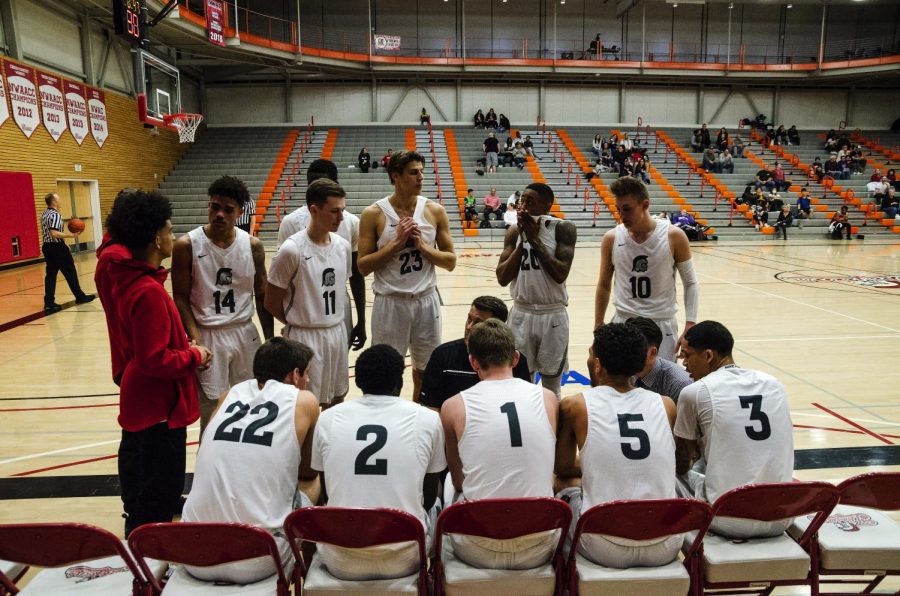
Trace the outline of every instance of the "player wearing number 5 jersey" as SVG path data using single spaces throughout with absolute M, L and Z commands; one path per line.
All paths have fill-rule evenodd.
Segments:
M 676 409 L 670 398 L 634 386 L 630 379 L 644 367 L 647 351 L 647 343 L 640 331 L 632 325 L 613 323 L 596 328 L 588 360 L 591 376 L 596 385 L 580 394 L 563 399 L 560 405 L 559 431 L 556 452 L 556 471 L 561 483 L 568 486 L 557 496 L 569 502 L 574 514 L 570 535 L 571 540 L 578 517 L 592 507 L 617 500 L 667 499 L 675 497 L 675 448 L 672 431 Z M 665 565 L 674 560 L 680 549 L 682 536 L 675 535 L 648 541 L 638 541 L 587 534 L 580 541 L 580 554 L 604 566 L 616 568 Z
M 259 334 L 252 320 L 254 303 L 265 337 L 273 337 L 274 320 L 264 307 L 264 296 L 266 279 L 265 254 L 262 242 L 235 226 L 237 219 L 251 202 L 247 187 L 237 178 L 223 176 L 212 183 L 208 190 L 208 223 L 193 230 L 176 241 L 172 261 L 172 286 L 173 296 L 189 338 L 196 344 L 208 346 L 213 354 L 210 368 L 197 372 L 201 388 L 201 432 L 206 425 L 219 396 L 231 386 L 252 377 L 253 356 L 260 343 Z
M 346 328 L 344 322 L 346 294 L 344 289 L 351 272 L 351 251 L 349 243 L 336 233 L 342 220 L 345 203 L 345 191 L 336 183 L 327 179 L 319 179 L 309 185 L 306 192 L 306 201 L 312 215 L 309 226 L 293 235 L 281 245 L 271 264 L 265 306 L 277 319 L 286 324 L 281 334 L 311 347 L 315 354 L 310 366 L 310 389 L 325 407 L 343 398 L 348 389 L 349 383 Z
M 442 206 L 420 195 L 424 172 L 424 157 L 413 151 L 403 151 L 392 154 L 386 169 L 394 188 L 393 194 L 364 209 L 360 219 L 358 269 L 364 275 L 375 273 L 372 288 L 375 296 L 372 314 L 372 344 L 389 344 L 404 356 L 409 349 L 413 367 L 413 399 L 418 401 L 424 372 L 432 352 L 441 342 L 441 303 L 437 292 L 435 266 L 452 272 L 456 263 L 447 214 Z
M 319 413 L 316 397 L 304 389 L 308 381 L 307 368 L 314 353 L 306 346 L 285 338 L 272 338 L 256 351 L 253 361 L 253 378 L 237 384 L 221 396 L 197 455 L 193 486 L 184 507 L 182 519 L 187 522 L 232 522 L 254 525 L 274 534 L 283 562 L 292 561 L 289 545 L 283 534 L 284 520 L 291 511 L 299 480 L 314 480 L 317 474 L 309 467 L 313 433 Z M 245 584 L 256 582 L 275 573 L 270 557 L 263 557 L 210 567 L 187 567 L 188 572 L 200 579 Z M 312 483 L 313 492 L 319 491 Z
M 629 318 L 639 316 L 651 319 L 659 326 L 663 334 L 663 340 L 658 351 L 658 357 L 674 362 L 679 342 L 675 274 L 677 269 L 684 287 L 685 331 L 697 321 L 699 287 L 693 267 L 688 239 L 684 232 L 666 221 L 651 217 L 649 210 L 649 194 L 644 184 L 635 178 L 622 177 L 611 185 L 621 223 L 605 234 L 602 240 L 600 272 L 595 299 L 595 326 L 603 324 L 611 294 L 615 308 L 614 322 L 623 322 Z
M 327 494 L 327 505 L 342 507 L 381 507 L 399 509 L 417 517 L 424 527 L 430 543 L 437 510 L 432 507 L 436 501 L 440 474 L 446 467 L 443 430 L 437 413 L 398 397 L 403 383 L 404 358 L 389 345 L 378 344 L 362 352 L 355 364 L 356 384 L 363 392 L 363 396 L 323 412 L 315 433 L 312 455 L 312 467 L 322 473 L 323 493 Z M 320 544 L 318 553 L 331 574 L 345 580 L 362 580 L 408 576 L 419 568 L 418 551 L 414 543 L 402 543 L 355 550 Z
M 680 354 L 687 370 L 695 382 L 682 390 L 678 403 L 675 429 L 677 457 L 678 488 L 681 495 L 713 502 L 727 491 L 746 484 L 788 482 L 792 480 L 794 457 L 791 419 L 785 389 L 781 383 L 768 374 L 738 367 L 732 357 L 734 341 L 730 332 L 718 322 L 702 321 L 686 332 Z M 711 528 L 718 534 L 738 538 L 779 535 L 792 521 L 763 522 L 716 517 Z M 694 465 L 702 448 L 703 461 Z
M 553 191 L 547 184 L 533 182 L 522 192 L 517 223 L 507 231 L 496 271 L 498 281 L 503 287 L 511 283 L 511 293 L 514 303 L 509 316 L 509 325 L 513 331 L 518 349 L 526 356 L 532 374 L 540 372 L 542 385 L 559 396 L 562 376 L 567 366 L 567 354 L 569 335 L 569 323 L 567 311 L 568 296 L 565 284 L 571 268 L 577 234 L 574 224 L 549 215 L 554 199 Z
M 481 382 L 444 402 L 440 414 L 446 438 L 447 461 L 456 495 L 455 499 L 475 500 L 494 498 L 553 497 L 553 469 L 558 407 L 557 397 L 552 391 L 513 377 L 513 369 L 518 359 L 512 332 L 507 325 L 494 318 L 474 326 L 467 341 L 470 361 Z M 485 568 L 524 569 L 540 566 L 550 558 L 554 544 L 553 534 L 541 534 L 505 540 L 457 537 L 453 541 L 454 555 L 472 565 Z

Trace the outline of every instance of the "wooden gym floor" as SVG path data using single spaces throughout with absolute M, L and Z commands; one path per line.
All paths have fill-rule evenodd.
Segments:
M 736 337 L 735 359 L 739 365 L 769 372 L 784 382 L 792 405 L 797 479 L 836 481 L 870 470 L 900 470 L 900 303 L 900 250 L 897 243 L 773 241 L 729 244 L 693 243 L 695 267 L 701 283 L 700 318 L 722 321 Z M 122 535 L 115 457 L 120 434 L 116 421 L 117 389 L 110 379 L 109 351 L 104 317 L 99 301 L 28 320 L 28 316 L 42 311 L 43 265 L 0 271 L 0 518 L 0 522 L 75 521 L 99 525 Z M 499 246 L 460 250 L 457 270 L 438 274 L 444 307 L 444 341 L 461 337 L 470 301 L 479 294 L 495 294 L 509 300 L 509 291 L 498 287 L 494 275 Z M 596 243 L 578 245 L 570 281 L 570 369 L 583 375 L 593 319 L 593 300 L 600 253 Z M 95 257 L 90 252 L 75 257 L 83 289 L 92 292 Z M 199 427 L 189 429 L 188 471 L 192 471 Z M 61 304 L 74 300 L 60 275 L 57 300 Z M 577 373 L 563 389 L 565 395 L 578 392 Z M 900 579 L 884 583 L 878 592 L 898 590 Z M 412 391 L 408 373 L 404 396 Z M 776 593 L 804 593 L 785 589 Z M 350 397 L 360 393 L 352 386 Z

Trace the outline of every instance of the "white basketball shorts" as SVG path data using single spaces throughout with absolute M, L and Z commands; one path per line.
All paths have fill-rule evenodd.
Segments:
M 200 343 L 212 352 L 209 369 L 197 372 L 201 390 L 206 399 L 217 401 L 220 395 L 236 384 L 254 377 L 253 372 L 253 361 L 256 351 L 261 344 L 259 333 L 253 321 L 249 320 L 244 323 L 223 327 L 199 327 Z
M 513 333 L 517 350 L 527 358 L 530 372 L 540 372 L 542 376 L 551 377 L 559 376 L 567 371 L 567 352 L 569 340 L 569 320 L 565 305 L 552 310 L 538 311 L 516 303 L 509 312 L 508 323 Z
M 284 337 L 303 343 L 312 349 L 314 355 L 310 363 L 309 374 L 310 381 L 308 388 L 318 399 L 319 403 L 324 404 L 330 403 L 333 399 L 345 396 L 349 389 L 349 370 L 346 325 L 342 322 L 330 327 L 321 328 L 286 326 L 282 332 Z
M 385 344 L 392 346 L 403 356 L 409 351 L 414 369 L 424 370 L 433 351 L 441 342 L 442 323 L 440 299 L 436 289 L 417 296 L 409 296 L 397 294 L 383 295 L 376 294 L 372 314 L 372 345 Z

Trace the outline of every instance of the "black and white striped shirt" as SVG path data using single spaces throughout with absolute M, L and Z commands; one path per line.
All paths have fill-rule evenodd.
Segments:
M 63 220 L 60 213 L 56 209 L 48 208 L 41 215 L 42 243 L 64 243 L 64 239 L 60 238 L 53 238 L 51 235 L 51 230 L 55 230 L 59 232 L 63 232 Z
M 251 199 L 251 201 L 246 205 L 244 210 L 240 217 L 237 219 L 236 224 L 237 226 L 248 225 L 253 221 L 252 217 L 256 215 L 256 201 Z

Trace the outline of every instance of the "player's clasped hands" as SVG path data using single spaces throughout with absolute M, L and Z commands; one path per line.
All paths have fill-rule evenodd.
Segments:
M 403 245 L 407 245 L 411 239 L 417 244 L 421 237 L 421 232 L 417 223 L 413 219 L 412 217 L 402 217 L 397 226 L 397 239 Z
M 539 229 L 537 220 L 530 215 L 527 211 L 518 208 L 517 213 L 517 227 L 521 234 L 529 241 L 537 237 Z

